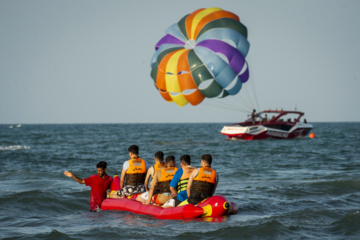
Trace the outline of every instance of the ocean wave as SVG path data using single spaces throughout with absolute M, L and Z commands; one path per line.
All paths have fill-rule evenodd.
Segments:
M 9 146 L 0 146 L 0 151 L 13 151 L 22 150 L 26 150 L 30 149 L 30 147 L 25 145 L 11 145 Z
M 334 222 L 331 227 L 330 231 L 335 234 L 341 234 L 341 235 L 358 237 L 360 233 L 359 225 L 360 223 L 360 213 L 359 209 L 354 211 L 347 214 L 339 220 Z
M 342 180 L 326 181 L 316 182 L 312 184 L 311 185 L 313 189 L 317 189 L 323 192 L 325 192 L 333 194 L 338 194 L 343 193 L 341 194 L 348 193 L 352 193 L 360 191 L 360 181 L 356 179 L 346 179 Z

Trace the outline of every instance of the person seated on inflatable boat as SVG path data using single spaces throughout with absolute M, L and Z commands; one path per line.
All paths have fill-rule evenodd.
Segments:
M 201 156 L 201 167 L 193 171 L 189 179 L 187 187 L 187 192 L 188 198 L 187 202 L 195 205 L 203 200 L 208 198 L 212 196 L 215 192 L 219 179 L 218 173 L 213 169 L 211 168 L 212 158 L 211 154 L 205 154 Z M 180 205 L 184 205 L 187 203 L 183 203 Z
M 173 198 L 166 202 L 163 206 L 165 208 L 178 206 L 181 202 L 185 201 L 188 198 L 186 190 L 190 175 L 191 175 L 192 171 L 196 169 L 189 164 L 191 164 L 191 160 L 190 155 L 184 154 L 186 155 L 182 155 L 180 159 L 181 163 L 181 169 L 177 170 L 171 182 L 170 183 L 170 190 L 174 198 Z
M 99 211 L 101 208 L 102 203 L 105 199 L 106 198 L 107 190 L 110 189 L 113 179 L 113 178 L 106 173 L 107 163 L 103 161 L 97 163 L 96 167 L 98 175 L 93 175 L 87 178 L 83 179 L 79 177 L 78 177 L 70 171 L 66 171 L 65 170 L 64 175 L 68 177 L 72 177 L 75 181 L 81 184 L 84 184 L 91 187 L 90 200 L 90 211 L 95 212 Z
M 168 201 L 172 196 L 170 190 L 169 185 L 177 169 L 175 166 L 175 156 L 168 156 L 166 159 L 166 167 L 158 170 L 155 174 L 151 182 L 151 187 L 149 191 L 137 196 L 136 200 L 141 202 L 144 204 L 151 204 L 152 202 L 157 205 L 161 205 Z
M 148 169 L 147 174 L 145 180 L 145 187 L 146 191 L 149 191 L 149 183 L 152 180 L 154 175 L 159 169 L 167 167 L 166 166 L 164 162 L 163 163 L 164 157 L 164 153 L 161 151 L 159 151 L 155 153 L 155 157 L 154 159 L 155 163 L 153 166 Z
M 111 198 L 124 198 L 130 195 L 141 192 L 145 192 L 145 186 L 144 186 L 146 174 L 148 167 L 148 163 L 142 159 L 138 156 L 139 152 L 139 148 L 137 145 L 133 145 L 128 148 L 130 160 L 124 162 L 120 180 L 120 190 L 116 191 L 111 194 Z

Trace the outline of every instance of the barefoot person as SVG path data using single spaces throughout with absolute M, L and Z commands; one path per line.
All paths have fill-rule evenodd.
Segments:
M 90 186 L 91 188 L 90 201 L 90 207 L 91 211 L 95 212 L 100 210 L 101 209 L 101 205 L 105 198 L 106 198 L 107 190 L 110 189 L 111 184 L 113 180 L 113 178 L 112 177 L 107 175 L 106 171 L 107 163 L 103 161 L 101 161 L 96 165 L 97 169 L 97 175 L 93 175 L 87 178 L 83 179 L 76 176 L 76 175 L 69 171 L 64 171 L 64 175 L 68 177 L 72 177 L 75 181 L 81 184 L 86 184 L 86 186 Z

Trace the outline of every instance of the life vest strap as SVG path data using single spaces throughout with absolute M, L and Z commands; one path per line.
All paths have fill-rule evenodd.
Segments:
M 146 175 L 146 173 L 136 173 L 132 174 L 127 174 L 125 175 L 126 177 L 125 185 L 130 185 L 134 186 L 139 185 L 143 185 L 145 181 Z
M 155 187 L 154 194 L 164 193 L 166 192 L 170 192 L 170 182 L 172 181 L 168 180 L 170 181 L 166 181 L 158 182 L 157 186 Z
M 192 186 L 191 185 L 190 195 L 188 199 L 188 202 L 192 204 L 196 204 L 203 200 L 212 196 L 215 185 L 215 184 L 209 182 L 199 181 L 194 180 Z
M 193 192 L 209 194 L 212 194 L 215 184 L 209 182 L 199 181 L 193 181 L 191 188 L 191 193 Z
M 187 179 L 183 179 L 179 181 L 177 188 L 178 193 L 187 189 L 187 185 L 189 180 L 187 177 Z

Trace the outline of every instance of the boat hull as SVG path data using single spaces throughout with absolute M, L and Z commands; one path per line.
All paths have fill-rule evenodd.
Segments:
M 230 139 L 257 140 L 269 138 L 284 139 L 288 139 L 299 138 L 307 136 L 313 127 L 312 125 L 307 123 L 305 119 L 304 122 L 301 122 L 301 118 L 305 113 L 297 111 L 293 111 L 265 110 L 267 111 L 260 112 L 255 119 L 248 119 L 244 122 L 228 125 L 223 127 L 220 134 L 226 135 Z M 269 121 L 267 118 L 267 114 L 272 114 L 273 116 Z M 295 117 L 293 121 L 289 116 Z
M 289 139 L 306 137 L 311 130 L 313 126 L 301 126 L 303 127 L 296 126 L 293 130 L 289 131 L 285 131 L 264 126 L 259 125 L 256 130 L 252 130 L 248 127 L 224 126 L 222 130 L 221 129 L 221 134 L 226 136 L 230 139 L 256 140 L 271 138 L 280 139 Z M 308 125 L 310 124 L 305 124 Z

